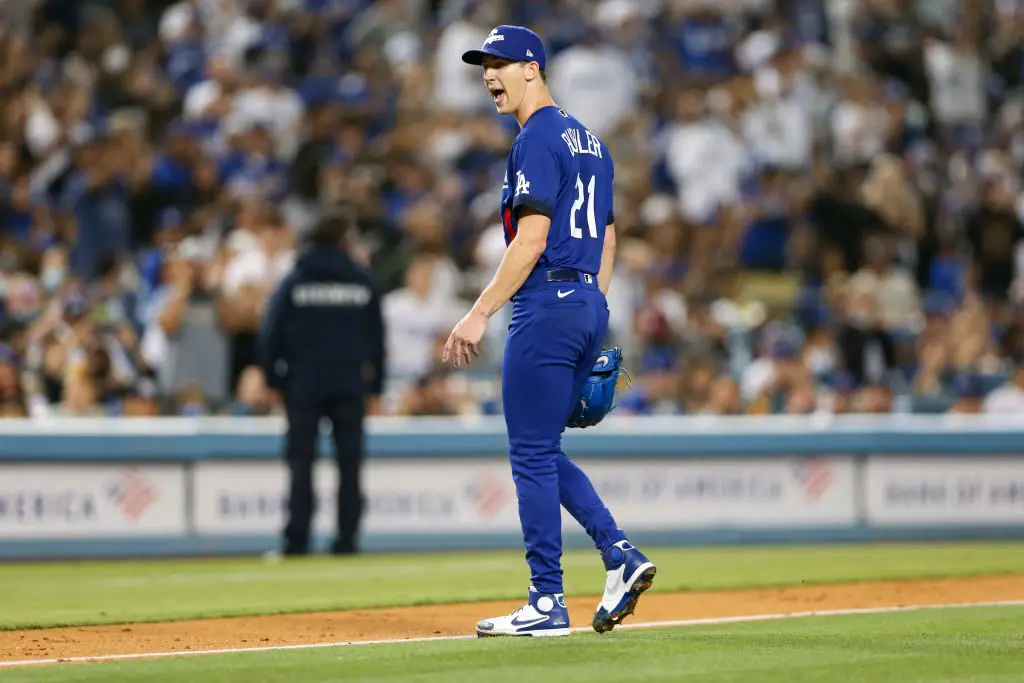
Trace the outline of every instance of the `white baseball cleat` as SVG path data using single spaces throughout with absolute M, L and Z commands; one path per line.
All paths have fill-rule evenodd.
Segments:
M 531 586 L 529 590 L 528 603 L 511 614 L 479 621 L 476 630 L 478 637 L 507 636 L 566 636 L 570 635 L 569 618 L 563 594 L 542 594 Z
M 592 624 L 595 631 L 601 634 L 610 631 L 634 611 L 641 595 L 652 586 L 657 569 L 641 552 L 626 541 L 621 541 L 605 551 L 603 559 L 607 573 L 607 581 L 603 597 L 595 613 Z

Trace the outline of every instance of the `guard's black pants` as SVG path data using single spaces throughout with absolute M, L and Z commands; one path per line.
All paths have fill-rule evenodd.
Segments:
M 288 500 L 288 520 L 284 532 L 285 554 L 302 554 L 309 551 L 312 516 L 316 508 L 313 484 L 313 468 L 316 458 L 320 419 L 325 416 L 331 423 L 336 457 L 339 468 L 339 486 L 337 504 L 337 535 L 332 547 L 334 553 L 355 553 L 359 524 L 364 505 L 360 476 L 363 458 L 364 438 L 364 404 L 362 398 L 344 396 L 328 397 L 304 397 L 293 391 L 287 398 L 287 413 L 288 427 L 286 449 L 286 459 L 290 474 L 290 486 Z

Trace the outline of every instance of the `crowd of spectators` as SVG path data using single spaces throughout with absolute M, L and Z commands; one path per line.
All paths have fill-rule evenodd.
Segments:
M 505 320 L 492 321 L 481 362 L 458 374 L 438 366 L 438 347 L 502 258 L 504 244 L 497 210 L 504 164 L 517 124 L 496 116 L 478 71 L 458 59 L 500 22 L 532 25 L 548 43 L 548 79 L 556 101 L 603 138 L 616 160 L 616 212 L 620 254 L 611 292 L 610 344 L 622 345 L 634 377 L 617 410 L 634 414 L 799 414 L 821 412 L 1024 412 L 1024 0 L 152 0 L 0 0 L 0 415 L 265 415 L 279 410 L 255 364 L 255 334 L 268 293 L 291 265 L 304 233 L 321 209 L 342 203 L 358 214 L 362 234 L 357 256 L 374 271 L 383 289 L 390 366 L 383 412 L 407 415 L 501 413 L 499 375 Z

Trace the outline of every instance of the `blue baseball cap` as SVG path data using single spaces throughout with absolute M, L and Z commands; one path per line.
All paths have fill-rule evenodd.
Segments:
M 769 353 L 772 358 L 777 359 L 792 359 L 797 357 L 800 352 L 800 347 L 794 340 L 787 338 L 781 338 L 772 341 L 769 347 Z
M 546 66 L 546 53 L 540 37 L 533 31 L 525 27 L 506 25 L 500 25 L 492 30 L 485 40 L 481 49 L 467 51 L 462 55 L 462 59 L 465 63 L 478 66 L 483 63 L 483 59 L 487 55 L 519 62 L 537 62 L 542 71 Z
M 960 373 L 953 379 L 953 391 L 958 398 L 979 398 L 985 395 L 983 382 L 979 376 L 973 373 Z
M 166 229 L 179 227 L 184 221 L 184 214 L 179 208 L 171 207 L 163 210 L 160 214 L 158 220 L 158 230 L 162 230 Z

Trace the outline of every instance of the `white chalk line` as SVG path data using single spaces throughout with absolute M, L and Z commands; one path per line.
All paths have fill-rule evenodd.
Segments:
M 318 649 L 348 646 L 457 641 L 478 638 L 473 634 L 469 635 L 437 636 L 360 641 L 346 641 L 327 643 L 310 643 L 274 646 L 120 654 L 13 661 L 0 661 L 0 668 L 5 668 L 72 663 L 101 662 L 189 656 Z M 885 607 L 810 611 L 737 616 L 644 622 L 619 625 L 616 629 L 626 630 L 715 625 L 795 619 L 799 618 L 893 613 L 945 609 L 995 607 L 1024 606 L 1024 600 L 952 603 L 945 604 L 893 606 Z M 572 627 L 571 632 L 588 632 L 593 630 L 589 627 Z

